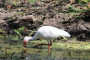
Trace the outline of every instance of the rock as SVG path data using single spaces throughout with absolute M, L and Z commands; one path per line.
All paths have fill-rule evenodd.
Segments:
M 3 13 L 7 13 L 5 12 L 7 11 L 2 8 L 0 8 L 0 12 Z
M 44 3 L 39 1 L 36 1 L 35 4 L 37 6 L 43 6 Z
M 79 23 L 78 25 L 79 29 L 77 29 L 82 31 L 83 30 L 87 30 L 83 25 Z
M 20 14 L 17 12 L 7 12 L 9 13 L 5 13 L 1 14 L 0 18 L 4 20 L 4 19 L 11 18 L 14 16 Z
M 28 22 L 33 21 L 35 22 L 36 20 L 33 15 L 26 15 L 28 16 L 24 16 L 18 19 L 23 20 Z
M 90 24 L 84 24 L 84 28 L 85 26 L 88 32 L 89 31 L 90 33 L 89 29 L 90 31 Z
M 5 20 L 0 19 L 0 24 L 3 23 L 5 23 Z

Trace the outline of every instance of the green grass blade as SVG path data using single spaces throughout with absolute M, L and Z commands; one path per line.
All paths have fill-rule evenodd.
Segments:
M 88 8 L 90 8 L 88 6 L 83 3 L 84 2 L 79 1 L 80 4 Z
M 27 2 L 34 2 L 36 0 L 30 0 Z

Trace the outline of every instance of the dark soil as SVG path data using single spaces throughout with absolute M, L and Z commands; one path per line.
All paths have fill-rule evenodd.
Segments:
M 90 39 L 90 22 L 89 20 L 90 16 L 90 12 L 88 11 L 84 13 L 78 13 L 74 15 L 70 13 L 61 13 L 63 12 L 67 12 L 68 10 L 66 9 L 69 2 L 67 1 L 56 1 L 48 0 L 42 1 L 44 0 L 39 1 L 29 2 L 29 0 L 23 0 L 19 1 L 15 0 L 0 0 L 0 29 L 2 29 L 8 33 L 6 34 L 12 34 L 16 32 L 12 31 L 21 27 L 25 27 L 25 29 L 26 30 L 22 31 L 22 35 L 26 36 L 27 35 L 31 32 L 33 32 L 28 30 L 37 30 L 39 27 L 49 25 L 47 26 L 52 26 L 65 30 L 70 33 L 72 37 L 77 37 L 77 39 L 82 41 L 83 39 L 83 41 L 88 40 Z M 84 9 L 84 7 L 79 4 L 70 4 L 73 6 L 79 9 Z M 79 18 L 78 18 L 75 16 L 79 16 Z

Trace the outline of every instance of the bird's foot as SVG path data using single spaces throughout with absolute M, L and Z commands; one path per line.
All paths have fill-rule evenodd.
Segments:
M 48 46 L 49 51 L 50 50 L 50 46 Z

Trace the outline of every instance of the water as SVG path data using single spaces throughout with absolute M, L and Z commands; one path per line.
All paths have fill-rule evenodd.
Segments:
M 43 49 L 41 50 L 36 49 L 36 52 L 34 49 L 31 53 L 28 51 L 32 51 L 30 50 L 26 51 L 28 52 L 24 51 L 21 55 L 21 53 L 18 53 L 16 57 L 15 54 L 12 58 L 10 57 L 6 57 L 0 58 L 0 60 L 9 60 L 7 59 L 12 60 L 80 60 L 80 58 L 75 58 L 68 56 L 70 57 L 65 57 L 64 55 L 62 56 L 61 52 L 56 52 L 52 51 L 48 52 L 49 51 L 43 51 Z M 23 55 L 22 56 L 22 54 L 23 54 Z
M 53 42 L 53 46 L 52 44 L 50 51 L 48 50 L 48 46 L 44 46 L 36 48 L 34 48 L 35 45 L 39 43 L 48 43 L 44 41 L 33 41 L 28 43 L 27 48 L 22 47 L 23 43 L 23 41 L 19 41 L 17 37 L 12 37 L 9 41 L 7 36 L 5 39 L 4 37 L 0 37 L 0 60 L 88 60 L 90 59 L 89 55 L 90 57 L 90 48 L 86 47 L 84 47 L 86 43 L 89 47 L 90 43 L 89 42 L 87 43 L 83 42 L 85 43 L 81 42 L 74 43 L 76 42 L 72 43 L 61 42 L 57 43 L 59 42 Z M 74 48 L 73 46 L 75 45 L 76 47 Z M 83 46 L 83 48 L 80 47 Z

